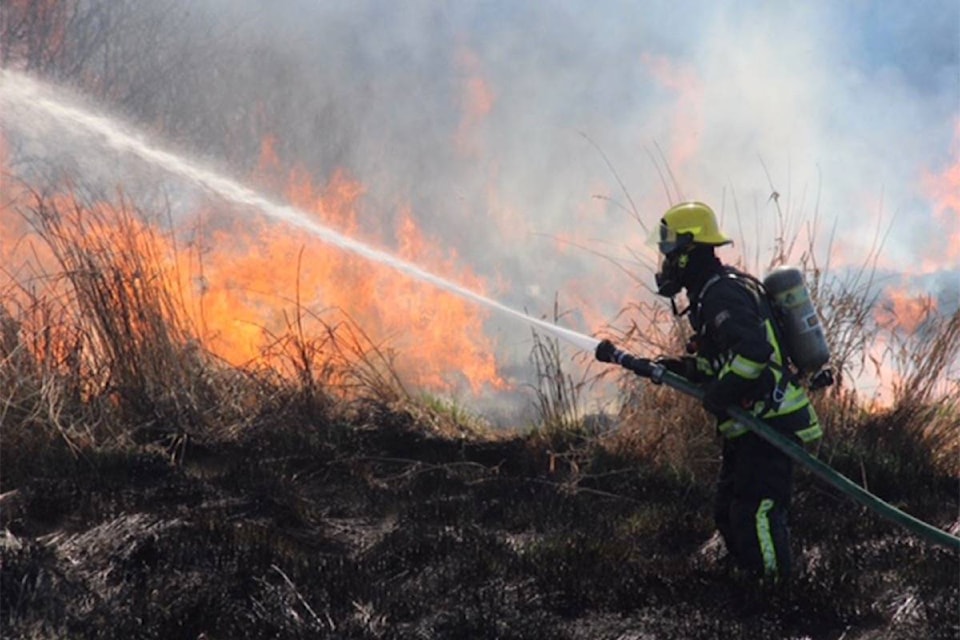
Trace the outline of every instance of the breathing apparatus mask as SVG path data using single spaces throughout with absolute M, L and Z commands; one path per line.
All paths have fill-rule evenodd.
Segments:
M 689 263 L 690 257 L 689 252 L 694 246 L 692 233 L 685 233 L 677 234 L 674 230 L 669 228 L 665 222 L 661 222 L 651 235 L 655 237 L 655 242 L 659 251 L 663 256 L 659 270 L 655 275 L 658 295 L 673 299 L 681 290 L 684 271 Z
M 672 298 L 678 294 L 682 287 L 682 279 L 683 273 L 689 261 L 689 254 L 682 251 L 678 251 L 663 257 L 660 269 L 655 275 L 655 279 L 657 287 L 657 294 L 664 297 Z

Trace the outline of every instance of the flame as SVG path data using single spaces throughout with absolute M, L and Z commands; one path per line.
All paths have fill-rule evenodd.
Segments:
M 464 156 L 475 156 L 479 154 L 480 148 L 477 130 L 492 110 L 495 102 L 495 93 L 485 78 L 479 56 L 474 52 L 462 46 L 456 54 L 456 63 L 461 75 L 461 118 L 454 140 L 455 146 Z
M 152 308 L 169 310 L 169 297 L 155 295 L 154 281 L 165 281 L 169 266 L 157 252 L 164 247 L 153 242 L 154 230 L 133 217 L 124 202 L 116 206 L 101 202 L 83 203 L 71 193 L 59 193 L 41 197 L 24 183 L 4 177 L 0 181 L 0 222 L 4 232 L 0 238 L 0 259 L 6 265 L 0 276 L 3 305 L 0 309 L 0 318 L 17 328 L 19 344 L 27 350 L 36 363 L 45 363 L 56 368 L 79 358 L 96 359 L 93 350 L 110 348 L 98 342 L 90 352 L 80 353 L 79 347 L 84 335 L 91 336 L 90 324 L 101 325 L 103 310 L 122 310 L 116 326 L 123 326 L 130 337 L 156 335 L 150 326 L 155 317 L 143 313 L 142 302 Z M 101 269 L 109 255 L 119 258 L 106 270 Z M 106 247 L 123 247 L 123 252 L 112 252 Z M 97 371 L 100 365 L 87 363 L 91 370 Z M 87 293 L 78 295 L 76 287 L 83 287 Z M 27 220 L 30 211 L 40 213 Z M 6 158 L 0 153 L 0 168 Z M 0 169 L 0 177 L 9 175 Z M 85 308 L 92 302 L 96 308 Z M 175 332 L 179 325 L 169 327 Z
M 503 389 L 491 347 L 483 332 L 484 312 L 463 299 L 408 277 L 392 269 L 326 245 L 312 243 L 299 232 L 259 216 L 208 212 L 215 228 L 206 244 L 216 249 L 203 256 L 203 282 L 192 301 L 195 317 L 202 321 L 204 337 L 218 354 L 237 365 L 254 360 L 285 329 L 286 315 L 298 304 L 305 312 L 300 321 L 319 333 L 337 311 L 352 319 L 378 348 L 386 346 L 399 354 L 394 366 L 403 379 L 429 390 L 451 390 L 466 384 L 478 394 L 485 385 Z M 365 188 L 342 171 L 335 171 L 326 187 L 318 190 L 305 170 L 293 169 L 283 192 L 290 204 L 315 215 L 322 224 L 369 244 L 377 244 L 378 238 L 365 237 L 358 220 Z M 485 284 L 467 269 L 458 268 L 456 252 L 439 250 L 440 243 L 421 235 L 409 208 L 403 208 L 395 228 L 397 256 L 482 294 Z M 263 142 L 256 179 L 260 182 L 274 182 L 280 170 L 275 138 L 267 137 Z
M 433 364 L 433 368 L 424 366 L 422 371 L 431 373 L 424 383 L 428 385 L 442 385 L 438 372 L 461 371 L 477 392 L 477 382 L 485 382 L 496 388 L 505 387 L 496 372 L 496 362 L 483 336 L 482 317 L 477 310 L 461 299 L 413 280 L 390 277 L 383 283 L 385 290 L 380 295 L 394 304 L 404 302 L 398 320 L 402 323 L 405 317 L 419 319 L 417 327 L 420 337 L 413 348 L 427 356 L 423 365 Z M 436 244 L 425 239 L 416 227 L 410 211 L 406 210 L 398 231 L 400 242 L 400 257 L 410 261 L 431 263 L 435 273 L 452 275 L 456 273 L 457 254 L 450 250 L 445 256 L 436 248 Z M 485 288 L 481 279 L 465 271 L 459 274 L 459 282 L 473 291 L 482 292 Z
M 941 172 L 937 173 L 925 172 L 921 179 L 923 190 L 932 203 L 936 220 L 938 224 L 937 233 L 933 234 L 935 241 L 941 243 L 937 251 L 948 264 L 955 264 L 960 257 L 960 152 L 960 119 L 958 119 L 955 126 L 952 154 L 954 161 Z
M 926 294 L 912 294 L 906 290 L 889 287 L 884 290 L 885 302 L 877 307 L 875 318 L 879 325 L 889 330 L 912 334 L 930 317 L 938 311 L 936 301 Z
M 665 56 L 643 53 L 640 61 L 649 71 L 655 80 L 665 88 L 676 94 L 676 100 L 670 111 L 672 121 L 669 157 L 669 167 L 678 175 L 686 166 L 689 160 L 694 157 L 700 147 L 699 134 L 704 128 L 704 91 L 701 80 L 692 66 L 680 64 Z
M 155 262 L 176 293 L 186 320 L 198 339 L 210 351 L 236 366 L 256 363 L 294 332 L 321 338 L 346 318 L 369 339 L 371 348 L 394 356 L 390 364 L 403 381 L 428 391 L 456 391 L 467 387 L 476 394 L 488 386 L 499 390 L 506 386 L 498 374 L 493 348 L 483 331 L 485 312 L 469 302 L 384 266 L 310 239 L 297 230 L 254 212 L 225 210 L 212 204 L 192 217 L 193 229 L 178 229 L 180 242 L 140 221 L 135 228 L 131 220 L 116 221 L 116 227 L 94 221 L 116 219 L 107 203 L 80 204 L 70 192 L 50 199 L 57 210 L 75 216 L 91 246 L 119 246 L 124 238 L 144 239 L 134 250 Z M 342 171 L 335 171 L 326 185 L 319 189 L 305 170 L 296 168 L 283 176 L 276 138 L 264 138 L 255 179 L 261 183 L 279 183 L 288 202 L 316 216 L 322 224 L 374 246 L 381 239 L 364 236 L 359 222 L 365 188 Z M 43 249 L 45 242 L 16 211 L 31 209 L 30 192 L 13 190 L 5 181 L 0 209 L 4 232 L 0 238 L 0 256 L 6 265 L 4 288 L 18 289 L 17 274 L 47 285 L 47 295 L 55 295 L 57 261 Z M 482 294 L 485 283 L 468 269 L 457 266 L 457 254 L 421 233 L 409 208 L 402 208 L 395 229 L 397 256 Z M 135 276 L 125 287 L 141 286 Z M 34 286 L 32 296 L 45 294 Z M 6 160 L 0 146 L 0 162 Z
M 919 334 L 926 322 L 938 313 L 938 307 L 935 299 L 930 296 L 891 286 L 884 289 L 882 293 L 882 302 L 874 309 L 874 320 L 883 331 L 876 336 L 868 351 L 868 356 L 873 365 L 873 370 L 865 375 L 874 378 L 876 385 L 870 404 L 875 408 L 888 408 L 894 406 L 897 399 L 898 389 L 902 389 L 904 382 L 903 371 L 895 365 L 900 353 L 907 341 L 920 339 Z

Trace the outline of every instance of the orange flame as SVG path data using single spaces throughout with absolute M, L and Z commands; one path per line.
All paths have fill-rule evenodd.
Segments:
M 476 130 L 492 110 L 495 102 L 495 94 L 483 75 L 482 66 L 478 55 L 462 46 L 458 51 L 456 61 L 461 73 L 461 118 L 454 140 L 456 147 L 462 154 L 470 156 L 479 154 L 479 146 Z
M 877 306 L 874 312 L 874 319 L 883 331 L 876 336 L 870 346 L 868 355 L 873 365 L 872 377 L 875 381 L 876 388 L 870 402 L 874 408 L 890 408 L 897 400 L 897 396 L 905 387 L 904 371 L 902 365 L 904 345 L 921 338 L 920 332 L 925 324 L 938 314 L 938 306 L 934 298 L 926 294 L 920 294 L 899 288 L 889 287 L 883 291 L 883 302 Z
M 466 383 L 477 393 L 486 385 L 500 389 L 505 385 L 497 373 L 493 350 L 483 331 L 484 311 L 464 300 L 400 273 L 386 265 L 375 263 L 326 245 L 311 242 L 302 233 L 256 215 L 244 215 L 239 219 L 217 215 L 216 230 L 209 236 L 209 245 L 216 249 L 203 259 L 203 287 L 194 299 L 194 308 L 216 353 L 237 364 L 256 359 L 275 334 L 283 329 L 284 314 L 297 300 L 306 313 L 305 323 L 319 331 L 323 317 L 336 309 L 349 317 L 379 346 L 389 346 L 400 354 L 394 366 L 403 379 L 430 390 L 451 390 Z M 365 188 L 341 171 L 335 172 L 324 190 L 317 189 L 304 170 L 294 169 L 284 190 L 289 203 L 316 216 L 321 223 L 372 245 L 377 239 L 365 238 L 357 219 Z M 410 211 L 404 208 L 396 228 L 397 247 L 394 255 L 482 294 L 484 283 L 468 270 L 456 267 L 456 253 L 438 250 L 440 244 L 422 236 Z M 264 139 L 258 178 L 270 182 L 280 169 L 274 138 Z
M 876 321 L 881 326 L 890 330 L 897 330 L 909 334 L 914 333 L 937 309 L 936 301 L 927 295 L 917 295 L 900 289 L 886 288 L 885 293 L 886 302 L 878 307 L 875 314 Z
M 645 53 L 641 57 L 641 61 L 657 82 L 677 95 L 675 105 L 671 110 L 672 118 L 669 166 L 674 172 L 684 171 L 688 162 L 696 153 L 700 147 L 699 132 L 703 130 L 704 115 L 702 109 L 704 102 L 702 82 L 692 67 L 677 63 L 668 57 Z
M 296 329 L 309 337 L 323 336 L 346 315 L 370 340 L 373 347 L 396 355 L 391 365 L 405 382 L 430 391 L 450 391 L 468 387 L 478 394 L 486 385 L 500 390 L 506 385 L 498 375 L 492 347 L 483 332 L 484 310 L 435 286 L 415 280 L 395 270 L 305 237 L 302 232 L 252 212 L 229 212 L 213 208 L 198 214 L 191 242 L 177 246 L 162 233 L 135 234 L 159 243 L 157 247 L 138 247 L 138 251 L 159 261 L 183 306 L 183 312 L 205 347 L 232 364 L 243 365 L 260 360 L 266 351 Z M 377 239 L 364 238 L 358 222 L 364 187 L 341 171 L 335 172 L 324 188 L 317 188 L 304 170 L 290 171 L 283 189 L 288 201 L 339 232 L 372 245 Z M 396 226 L 396 256 L 482 294 L 484 282 L 467 269 L 457 267 L 457 255 L 421 233 L 409 208 L 402 211 Z M 0 256 L 8 266 L 5 279 L 16 278 L 16 256 L 30 256 L 32 274 L 45 270 L 48 276 L 57 265 L 42 249 L 44 243 L 15 211 L 17 206 L 30 210 L 29 193 L 16 194 L 6 187 L 0 209 L 4 231 L 0 240 Z M 275 181 L 280 172 L 276 140 L 268 137 L 263 141 L 258 175 L 263 183 Z M 71 193 L 52 200 L 56 206 L 85 219 Z M 111 243 L 111 234 L 124 231 L 91 225 L 86 231 L 100 242 Z
M 948 263 L 955 264 L 960 255 L 960 159 L 958 159 L 960 148 L 960 118 L 956 122 L 952 156 L 955 161 L 939 173 L 925 173 L 922 179 L 922 185 L 927 196 L 932 200 L 936 219 L 939 224 L 935 237 L 944 243 L 942 249 L 938 251 Z

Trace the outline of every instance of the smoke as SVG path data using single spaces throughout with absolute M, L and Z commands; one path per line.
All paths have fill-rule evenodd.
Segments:
M 839 269 L 861 265 L 885 236 L 878 263 L 890 272 L 928 275 L 916 285 L 947 291 L 956 280 L 956 257 L 949 248 L 960 246 L 960 216 L 949 180 L 956 175 L 960 90 L 960 6 L 950 0 L 910 3 L 605 2 L 601 3 L 463 2 L 357 0 L 350 2 L 219 0 L 183 3 L 169 0 L 150 14 L 164 19 L 146 47 L 128 19 L 109 41 L 142 57 L 157 50 L 157 64 L 138 66 L 141 90 L 120 96 L 103 91 L 113 108 L 157 130 L 185 150 L 228 165 L 235 176 L 252 175 L 265 137 L 272 137 L 281 166 L 303 168 L 321 181 L 341 169 L 364 185 L 360 226 L 388 237 L 400 217 L 411 211 L 424 235 L 445 246 L 490 285 L 487 294 L 536 315 L 552 313 L 555 298 L 572 330 L 595 333 L 629 301 L 648 297 L 655 255 L 645 244 L 646 231 L 672 201 L 693 197 L 712 204 L 737 245 L 724 257 L 743 260 L 753 270 L 766 265 L 779 233 L 811 234 L 821 263 Z
M 799 219 L 819 214 L 822 234 L 835 227 L 839 254 L 850 265 L 867 257 L 877 226 L 893 225 L 883 258 L 887 267 L 908 269 L 941 240 L 931 237 L 937 209 L 923 188 L 923 176 L 945 171 L 956 158 L 951 149 L 958 112 L 958 6 L 952 2 L 886 5 L 841 3 L 768 3 L 756 7 L 740 2 L 475 3 L 387 2 L 318 3 L 293 0 L 283 3 L 209 2 L 210 16 L 240 25 L 237 36 L 287 69 L 282 99 L 268 93 L 279 81 L 264 74 L 250 76 L 252 100 L 265 104 L 288 101 L 274 127 L 290 158 L 316 166 L 348 166 L 371 188 L 371 215 L 386 215 L 398 200 L 409 201 L 421 222 L 483 270 L 551 295 L 577 274 L 594 273 L 604 280 L 620 275 L 586 251 L 560 250 L 550 236 L 563 236 L 615 257 L 643 249 L 643 230 L 620 206 L 631 207 L 595 144 L 619 174 L 648 225 L 673 198 L 700 198 L 720 209 L 744 256 L 764 255 L 772 243 L 776 212 L 770 194 L 775 189 Z M 670 170 L 679 190 L 662 177 Z

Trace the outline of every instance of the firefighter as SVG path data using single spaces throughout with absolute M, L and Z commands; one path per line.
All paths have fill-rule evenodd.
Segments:
M 806 444 L 821 438 L 822 430 L 804 389 L 788 367 L 772 312 L 753 279 L 724 265 L 715 254 L 715 248 L 733 243 L 720 231 L 713 209 L 701 202 L 685 202 L 669 208 L 653 235 L 663 259 L 656 280 L 658 295 L 670 298 L 676 315 L 687 314 L 694 333 L 688 348 L 689 356 L 656 360 L 667 369 L 704 387 L 703 407 L 717 417 L 717 430 L 723 440 L 721 468 L 717 485 L 714 515 L 716 526 L 733 560 L 743 571 L 769 585 L 788 580 L 792 566 L 787 518 L 792 490 L 793 462 L 787 455 L 728 416 L 725 409 L 731 405 L 744 408 L 780 432 Z M 597 358 L 608 362 L 613 344 L 604 340 L 597 349 Z M 683 289 L 690 306 L 683 312 L 678 312 L 674 298 Z

